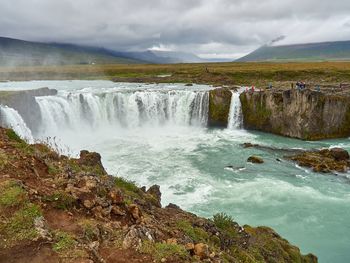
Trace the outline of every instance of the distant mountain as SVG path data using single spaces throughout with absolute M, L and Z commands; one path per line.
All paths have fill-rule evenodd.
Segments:
M 17 66 L 40 65 L 61 65 L 84 64 L 123 64 L 146 63 L 166 64 L 169 63 L 189 63 L 204 62 L 207 60 L 203 60 L 195 55 L 190 53 L 176 52 L 154 51 L 149 50 L 141 52 L 126 52 L 116 51 L 100 47 L 93 47 L 70 44 L 54 43 L 45 43 L 33 42 L 15 39 L 0 37 L 0 66 Z
M 40 43 L 0 37 L 0 66 L 16 66 L 39 65 L 56 65 L 79 64 L 114 64 L 137 63 L 146 63 L 143 61 L 126 57 L 119 57 L 110 53 L 106 49 L 100 48 L 93 48 L 75 45 L 51 43 Z
M 261 47 L 249 54 L 237 60 L 241 62 L 258 61 L 325 61 L 346 60 L 350 60 L 350 41 L 339 41 L 335 42 L 310 43 L 306 44 L 285 45 L 281 46 L 270 46 L 266 45 Z

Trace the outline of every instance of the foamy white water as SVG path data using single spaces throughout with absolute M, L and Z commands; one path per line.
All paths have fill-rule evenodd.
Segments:
M 31 132 L 22 118 L 17 111 L 7 106 L 4 106 L 0 105 L 0 125 L 4 127 L 11 128 L 23 139 L 30 143 L 32 143 L 34 140 Z
M 230 114 L 230 125 L 233 129 L 209 129 L 205 127 L 206 105 L 206 94 L 210 88 L 206 86 L 187 87 L 175 84 L 154 85 L 119 83 L 103 81 L 49 81 L 47 82 L 25 82 L 13 84 L 22 88 L 45 87 L 59 89 L 59 95 L 52 97 L 43 97 L 37 99 L 44 117 L 40 130 L 34 137 L 56 136 L 60 143 L 68 146 L 73 153 L 78 153 L 81 148 L 100 152 L 108 172 L 136 182 L 140 186 L 145 185 L 160 184 L 162 192 L 162 204 L 175 203 L 184 208 L 203 216 L 209 217 L 218 212 L 226 212 L 241 224 L 264 225 L 272 227 L 285 238 L 302 249 L 304 253 L 314 252 L 322 262 L 346 262 L 350 256 L 348 245 L 350 241 L 350 230 L 348 226 L 350 219 L 350 180 L 345 176 L 324 175 L 311 172 L 288 161 L 276 161 L 283 158 L 281 153 L 269 152 L 251 148 L 245 149 L 240 146 L 244 141 L 283 148 L 313 148 L 340 145 L 350 151 L 350 143 L 348 139 L 317 142 L 307 142 L 239 129 L 240 120 L 235 112 L 239 110 L 238 92 L 234 94 Z M 245 161 L 252 154 L 261 156 L 266 162 L 262 165 L 253 165 Z
M 240 98 L 239 98 L 241 93 L 244 91 L 244 88 L 242 88 L 237 91 L 232 91 L 232 94 L 230 108 L 228 124 L 228 128 L 231 129 L 239 129 L 243 127 L 243 119 L 241 105 Z

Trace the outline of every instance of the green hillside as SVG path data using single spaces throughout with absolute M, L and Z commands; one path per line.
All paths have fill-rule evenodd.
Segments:
M 350 41 L 339 41 L 337 42 L 311 43 L 309 44 L 285 45 L 286 46 L 263 46 L 249 54 L 237 60 L 241 62 L 266 61 L 350 61 Z

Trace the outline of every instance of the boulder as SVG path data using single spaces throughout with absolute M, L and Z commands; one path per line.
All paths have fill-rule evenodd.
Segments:
M 111 200 L 113 204 L 123 204 L 124 202 L 124 200 L 122 192 L 119 190 L 112 189 L 109 193 L 109 197 Z
M 195 247 L 193 243 L 188 243 L 185 245 L 185 249 L 190 252 L 193 252 L 194 251 L 194 247 Z
M 87 150 L 82 150 L 80 153 L 80 157 L 78 161 L 80 165 L 83 165 L 92 167 L 96 167 L 100 168 L 103 173 L 106 174 L 106 171 L 105 171 L 101 161 L 101 156 L 99 153 L 86 151 Z
M 264 163 L 264 161 L 261 157 L 255 156 L 250 156 L 247 160 L 247 162 L 250 162 L 256 164 L 260 164 Z
M 286 158 L 297 162 L 300 166 L 312 168 L 314 172 L 325 173 L 329 173 L 334 171 L 339 172 L 346 172 L 349 170 L 350 166 L 349 153 L 345 150 L 341 148 L 334 148 L 330 149 L 325 149 L 319 150 L 309 151 L 286 157 Z
M 208 245 L 207 245 L 203 243 L 199 243 L 194 246 L 194 254 L 199 257 L 200 260 L 205 259 L 209 257 L 210 253 L 209 254 L 209 249 Z
M 161 208 L 161 197 L 160 186 L 156 185 L 154 185 L 150 187 L 146 192 L 148 194 L 149 194 L 154 197 L 156 201 L 155 204 L 157 207 Z
M 343 161 L 349 160 L 350 157 L 348 151 L 345 150 L 341 148 L 332 148 L 331 150 L 330 148 L 330 153 L 333 158 L 337 161 L 340 161 L 345 160 Z
M 131 214 L 133 218 L 136 222 L 137 223 L 141 223 L 143 219 L 142 216 L 141 210 L 139 208 L 136 204 L 133 204 L 129 205 L 128 209 L 130 214 Z

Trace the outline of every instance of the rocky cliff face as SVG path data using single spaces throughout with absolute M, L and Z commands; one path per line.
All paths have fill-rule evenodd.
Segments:
M 229 88 L 219 88 L 217 89 L 211 90 L 209 93 L 209 105 L 208 126 L 211 127 L 227 127 L 228 120 L 230 108 L 232 93 Z
M 243 120 L 245 129 L 251 129 L 274 133 L 280 135 L 308 140 L 316 140 L 330 138 L 350 137 L 350 96 L 342 94 L 316 92 L 311 90 L 305 90 L 301 91 L 295 90 L 285 90 L 283 91 L 245 92 L 240 95 L 240 99 L 242 104 Z
M 31 131 L 36 132 L 41 119 L 40 110 L 39 106 L 34 98 L 37 96 L 44 96 L 55 95 L 57 94 L 57 90 L 46 88 L 41 88 L 41 89 L 22 91 L 18 91 L 0 92 L 0 104 L 8 106 L 18 111 L 18 112 L 31 130 Z

